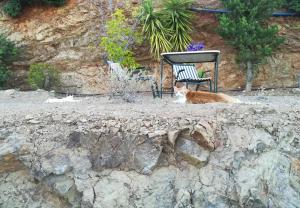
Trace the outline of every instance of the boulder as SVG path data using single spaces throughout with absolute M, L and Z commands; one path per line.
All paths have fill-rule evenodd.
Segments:
M 188 139 L 181 138 L 177 140 L 176 147 L 176 151 L 183 159 L 184 160 L 193 165 L 201 167 L 205 165 L 208 161 L 210 153 L 210 152 L 206 150 L 195 142 Z
M 135 169 L 140 172 L 144 174 L 151 174 L 152 170 L 155 168 L 157 164 L 162 151 L 162 146 L 154 144 L 149 140 L 148 140 L 143 143 L 144 144 L 138 145 L 133 154 Z

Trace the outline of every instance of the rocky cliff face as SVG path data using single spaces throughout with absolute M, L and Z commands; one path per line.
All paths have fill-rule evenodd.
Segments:
M 171 102 L 167 99 L 163 101 L 154 101 L 133 105 L 112 103 L 99 98 L 84 99 L 77 103 L 57 104 L 41 103 L 50 96 L 46 93 L 36 92 L 23 94 L 16 92 L 5 92 L 0 95 L 6 101 L 0 104 L 0 206 L 4 208 L 13 207 L 81 207 L 85 208 L 116 207 L 158 207 L 162 208 L 241 207 L 300 207 L 300 148 L 299 137 L 300 113 L 298 97 L 284 97 L 286 102 L 282 103 L 282 97 L 257 97 L 250 102 L 230 105 L 215 104 L 182 106 Z M 168 109 L 178 109 L 174 114 Z
M 97 43 L 97 37 L 105 34 L 104 24 L 114 7 L 124 7 L 126 1 L 109 1 L 95 0 L 91 1 L 75 0 L 70 0 L 68 4 L 61 8 L 39 8 L 41 7 L 28 8 L 23 16 L 17 19 L 11 19 L 1 14 L 0 19 L 0 31 L 8 35 L 11 40 L 15 41 L 23 48 L 20 60 L 14 64 L 15 71 L 14 77 L 10 82 L 12 86 L 20 86 L 27 89 L 24 79 L 28 70 L 28 65 L 37 62 L 47 62 L 55 65 L 62 70 L 62 91 L 77 93 L 97 93 L 105 91 L 106 86 L 103 83 L 103 77 L 107 68 L 101 50 L 94 50 L 93 48 Z M 297 75 L 300 71 L 299 52 L 300 45 L 299 34 L 299 18 L 277 18 L 272 21 L 281 25 L 281 34 L 286 38 L 286 42 L 281 49 L 262 66 L 260 72 L 257 76 L 255 86 L 272 87 L 287 87 L 296 85 Z M 214 15 L 206 14 L 196 14 L 194 22 L 194 28 L 193 37 L 195 41 L 204 41 L 207 46 L 206 49 L 220 49 L 222 54 L 220 66 L 220 86 L 226 89 L 237 88 L 244 86 L 244 76 L 240 66 L 235 63 L 234 55 L 235 51 L 225 44 L 223 40 L 216 34 L 215 29 L 217 25 L 217 21 Z M 152 67 L 153 71 L 157 71 L 159 67 L 158 63 L 149 57 L 147 45 L 136 49 L 136 55 L 139 61 L 143 64 Z M 202 1 L 198 0 L 198 4 L 202 7 L 219 7 L 218 1 Z M 211 65 L 204 65 L 204 68 L 210 69 Z M 136 3 L 136 1 L 128 1 L 130 3 Z

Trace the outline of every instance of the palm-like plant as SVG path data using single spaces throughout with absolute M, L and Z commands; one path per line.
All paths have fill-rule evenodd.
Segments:
M 187 47 L 191 40 L 190 32 L 192 31 L 191 25 L 191 21 L 192 14 L 190 10 L 189 9 L 193 1 L 191 0 L 168 0 L 164 2 L 165 12 L 167 17 L 166 18 L 166 24 L 167 28 L 170 28 L 171 32 L 170 37 L 170 41 L 172 44 L 172 50 L 177 51 L 182 51 L 186 50 Z
M 161 52 L 166 52 L 171 50 L 171 45 L 168 39 L 169 30 L 168 29 L 164 27 L 164 24 L 160 17 L 162 14 L 154 10 L 153 4 L 151 0 L 145 0 L 143 4 L 142 16 L 143 32 L 145 35 L 148 40 L 149 38 L 150 44 L 150 51 L 155 57 L 159 58 Z
M 154 11 L 152 0 L 144 0 L 143 5 L 141 19 L 143 26 L 143 32 L 147 38 L 150 42 L 150 51 L 157 59 L 162 52 L 177 51 L 184 51 L 187 47 L 191 40 L 190 34 L 191 30 L 191 19 L 192 15 L 189 8 L 193 0 L 164 0 L 163 5 L 163 10 L 159 11 Z

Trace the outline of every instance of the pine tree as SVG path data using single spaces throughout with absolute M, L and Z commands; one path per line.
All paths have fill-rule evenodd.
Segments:
M 282 0 L 222 0 L 224 7 L 231 12 L 219 16 L 219 22 L 220 22 L 218 30 L 220 35 L 232 46 L 238 51 L 237 58 L 237 62 L 243 64 L 246 71 L 246 91 L 251 91 L 255 70 L 258 69 L 257 65 L 263 61 L 267 57 L 271 55 L 275 49 L 284 41 L 278 34 L 278 26 L 274 25 L 268 25 L 267 19 L 268 20 L 273 12 L 282 5 Z

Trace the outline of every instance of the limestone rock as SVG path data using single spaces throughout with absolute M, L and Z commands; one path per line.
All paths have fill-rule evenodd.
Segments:
M 56 153 L 51 153 L 46 156 L 46 157 L 42 159 L 41 170 L 42 171 L 47 175 L 51 174 L 52 173 L 57 175 L 61 175 L 66 173 L 70 171 L 72 167 L 71 165 L 71 161 L 70 160 L 69 155 L 62 152 L 54 152 Z
M 12 154 L 17 152 L 17 151 L 21 149 L 22 146 L 26 144 L 26 139 L 24 136 L 14 133 L 11 134 L 3 132 L 2 136 L 0 136 L 0 137 L 5 139 L 0 140 L 0 158 L 8 154 Z M 7 138 L 4 138 L 5 137 Z
M 92 188 L 85 190 L 83 193 L 81 205 L 82 208 L 93 208 L 94 200 L 95 200 L 95 196 L 94 189 Z
M 191 208 L 194 206 L 191 203 L 191 197 L 189 192 L 185 190 L 179 190 L 178 194 L 177 192 L 176 200 L 177 202 L 174 208 Z
M 172 130 L 174 131 L 169 131 L 168 134 L 168 140 L 172 146 L 175 146 L 176 140 L 178 137 L 180 133 L 180 130 Z
M 72 203 L 72 207 L 79 207 L 80 205 L 81 199 L 80 194 L 75 188 L 73 179 L 68 177 L 69 176 L 61 175 L 59 176 L 50 176 L 44 180 L 44 184 L 45 182 L 50 188 L 51 186 L 52 190 L 60 196 L 66 199 L 71 205 Z
M 179 138 L 176 144 L 176 150 L 178 154 L 182 156 L 184 160 L 185 160 L 191 164 L 197 166 L 201 166 L 205 165 L 208 161 L 210 153 L 206 150 L 200 146 L 195 142 L 187 139 Z
M 142 144 L 137 147 L 134 153 L 134 163 L 137 171 L 139 171 L 143 173 L 144 174 L 150 174 L 157 164 L 162 151 L 162 146 L 158 146 L 148 141 Z
M 191 134 L 191 135 L 198 144 L 204 148 L 210 151 L 213 151 L 215 148 L 215 144 L 214 133 L 212 127 L 207 123 L 202 123 L 195 126 L 193 131 Z
M 118 173 L 114 173 L 110 176 L 99 181 L 96 185 L 94 189 L 95 189 L 95 193 L 97 197 L 94 206 L 95 208 L 110 207 L 130 207 L 129 197 L 130 199 L 131 180 L 126 174 L 121 172 L 116 172 Z M 102 188 L 105 187 L 105 189 Z
M 241 205 L 245 206 L 250 205 L 256 207 L 260 206 L 267 207 L 271 204 L 275 206 L 284 207 L 296 207 L 300 202 L 299 194 L 299 190 L 295 190 L 294 187 L 290 186 L 289 183 L 291 177 L 289 173 L 290 169 L 290 161 L 286 157 L 275 151 L 271 151 L 262 155 L 262 156 L 255 160 L 251 161 L 251 165 L 246 163 L 239 171 L 237 175 L 237 187 L 239 195 Z M 281 198 L 282 194 L 282 190 L 284 190 L 284 198 Z
M 7 208 L 19 207 L 26 208 L 40 207 L 41 208 L 49 208 L 54 207 L 61 208 L 59 207 L 68 208 L 72 208 L 69 204 L 60 198 L 54 193 L 48 191 L 39 184 L 34 183 L 31 178 L 30 174 L 25 170 L 20 170 L 18 171 L 7 174 L 7 173 L 4 174 L 0 173 L 0 207 Z

